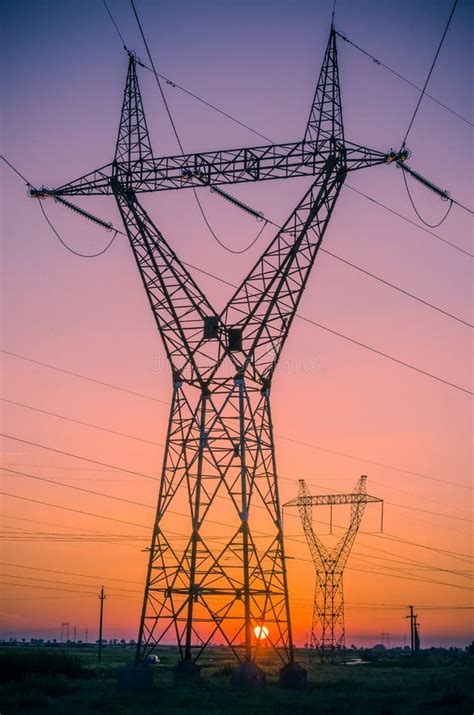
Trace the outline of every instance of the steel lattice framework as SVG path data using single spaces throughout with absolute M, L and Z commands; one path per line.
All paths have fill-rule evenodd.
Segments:
M 317 653 L 323 662 L 333 659 L 345 651 L 344 603 L 343 590 L 343 572 L 360 526 L 367 503 L 377 502 L 383 504 L 383 500 L 366 494 L 366 476 L 361 476 L 352 493 L 332 495 L 311 495 L 305 480 L 299 480 L 298 496 L 285 504 L 285 508 L 297 505 L 306 538 L 316 570 L 316 581 L 313 610 L 310 647 Z M 351 504 L 350 525 L 333 548 L 326 547 L 313 529 L 313 506 L 324 505 L 334 506 Z
M 227 643 L 239 661 L 253 661 L 260 645 L 253 628 L 264 623 L 269 629 L 269 641 L 284 663 L 293 663 L 293 645 L 270 399 L 271 380 L 347 172 L 392 161 L 395 156 L 347 142 L 344 137 L 335 31 L 332 27 L 303 141 L 160 158 L 154 158 L 137 78 L 137 60 L 131 52 L 114 162 L 53 190 L 44 189 L 31 195 L 56 196 L 114 194 L 172 371 L 172 398 L 159 494 L 151 545 L 137 655 L 141 662 L 158 644 L 174 640 L 178 645 L 182 663 L 195 663 L 214 638 Z M 220 313 L 213 307 L 138 200 L 138 193 L 285 178 L 304 175 L 313 177 L 310 188 Z M 174 503 L 183 493 L 187 496 L 188 512 L 185 544 L 177 540 Z M 225 535 L 215 539 L 215 516 L 227 524 Z

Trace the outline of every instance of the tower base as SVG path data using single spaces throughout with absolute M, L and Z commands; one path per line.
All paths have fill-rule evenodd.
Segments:
M 175 684 L 178 685 L 196 682 L 200 679 L 200 667 L 192 661 L 178 661 L 172 670 Z
M 297 663 L 295 662 L 290 662 L 283 666 L 279 671 L 279 684 L 281 688 L 288 689 L 305 689 L 307 685 L 307 670 Z
M 232 686 L 243 689 L 251 690 L 258 689 L 266 685 L 266 674 L 254 661 L 245 661 L 233 669 L 231 676 L 231 682 Z
M 153 685 L 153 670 L 144 664 L 132 662 L 121 668 L 118 673 L 118 683 L 121 690 L 134 691 L 141 691 L 151 689 Z

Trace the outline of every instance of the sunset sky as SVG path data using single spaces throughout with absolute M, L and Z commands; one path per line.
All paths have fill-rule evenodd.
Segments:
M 78 638 L 97 639 L 98 591 L 102 582 L 107 590 L 104 637 L 136 638 L 157 483 L 141 475 L 159 476 L 172 385 L 160 339 L 126 238 L 120 235 L 106 255 L 88 261 L 63 249 L 18 177 L 2 165 L 2 432 L 19 439 L 1 438 L 2 492 L 0 636 L 59 638 L 61 621 L 77 627 Z M 368 492 L 385 500 L 384 534 L 379 533 L 379 507 L 369 505 L 345 573 L 346 644 L 373 645 L 388 631 L 395 646 L 408 639 L 407 604 L 414 604 L 421 626 L 422 645 L 465 645 L 472 640 L 472 403 L 470 395 L 297 318 L 271 388 L 282 503 L 296 496 L 298 478 L 305 478 L 314 494 L 349 492 L 361 474 L 368 475 Z M 112 160 L 128 59 L 100 0 L 6 1 L 2 34 L 2 153 L 35 185 L 58 186 Z M 280 143 L 302 139 L 330 27 L 332 0 L 136 0 L 158 71 Z M 439 228 L 420 230 L 356 192 L 362 192 L 418 224 L 398 168 L 383 165 L 349 175 L 323 242 L 324 248 L 472 324 L 472 216 L 455 206 Z M 472 331 L 468 326 L 386 286 L 320 252 L 298 314 L 462 388 L 472 391 Z M 470 45 L 474 4 L 460 0 L 427 91 L 461 116 L 456 116 L 425 96 L 406 145 L 412 150 L 410 164 L 465 205 L 472 205 L 472 52 Z M 422 87 L 452 7 L 451 0 L 338 0 L 335 23 L 350 39 L 417 85 Z M 338 45 L 346 139 L 383 151 L 399 148 L 420 93 L 340 39 Z M 206 229 L 190 191 L 148 194 L 142 201 L 180 258 L 231 283 L 245 276 L 275 232 L 268 226 L 252 250 L 237 257 L 220 248 Z M 166 84 L 166 95 L 185 149 L 189 152 L 263 144 L 260 138 Z M 284 520 L 295 640 L 302 645 L 310 629 L 314 574 L 297 511 L 285 510 Z M 232 186 L 231 193 L 281 224 L 311 183 L 309 178 Z M 254 238 L 261 224 L 203 188 L 201 197 L 217 234 L 229 246 L 242 249 Z M 83 253 L 99 251 L 111 237 L 103 230 L 49 200 L 45 210 L 68 245 Z M 152 74 L 142 69 L 139 78 L 155 156 L 179 153 Z M 128 0 L 110 0 L 110 6 L 128 45 L 145 61 L 146 56 Z M 447 207 L 437 196 L 410 182 L 419 210 L 429 223 L 438 223 Z M 114 197 L 77 199 L 78 204 L 120 227 Z M 226 303 L 232 288 L 194 270 L 195 278 L 217 308 Z M 73 485 L 144 503 L 138 506 L 74 490 Z M 328 538 L 328 511 L 316 512 L 318 532 Z M 335 525 L 347 525 L 347 511 L 334 509 Z M 57 450 L 100 462 L 102 466 L 50 450 Z M 64 486 L 38 481 L 25 474 L 56 480 Z

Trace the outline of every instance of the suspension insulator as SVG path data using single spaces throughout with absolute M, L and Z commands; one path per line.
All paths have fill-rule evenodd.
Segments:
M 397 165 L 419 182 L 432 191 L 438 195 L 442 200 L 446 201 L 450 199 L 450 195 L 448 191 L 441 188 L 426 178 L 418 172 L 405 164 L 404 164 L 397 160 Z

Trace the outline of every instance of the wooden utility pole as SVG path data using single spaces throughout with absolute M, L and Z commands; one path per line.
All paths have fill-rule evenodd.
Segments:
M 103 619 L 103 613 L 104 601 L 106 597 L 104 593 L 104 588 L 102 585 L 101 590 L 99 597 L 100 603 L 99 629 L 98 657 L 98 661 L 101 662 L 102 652 L 102 641 Z

